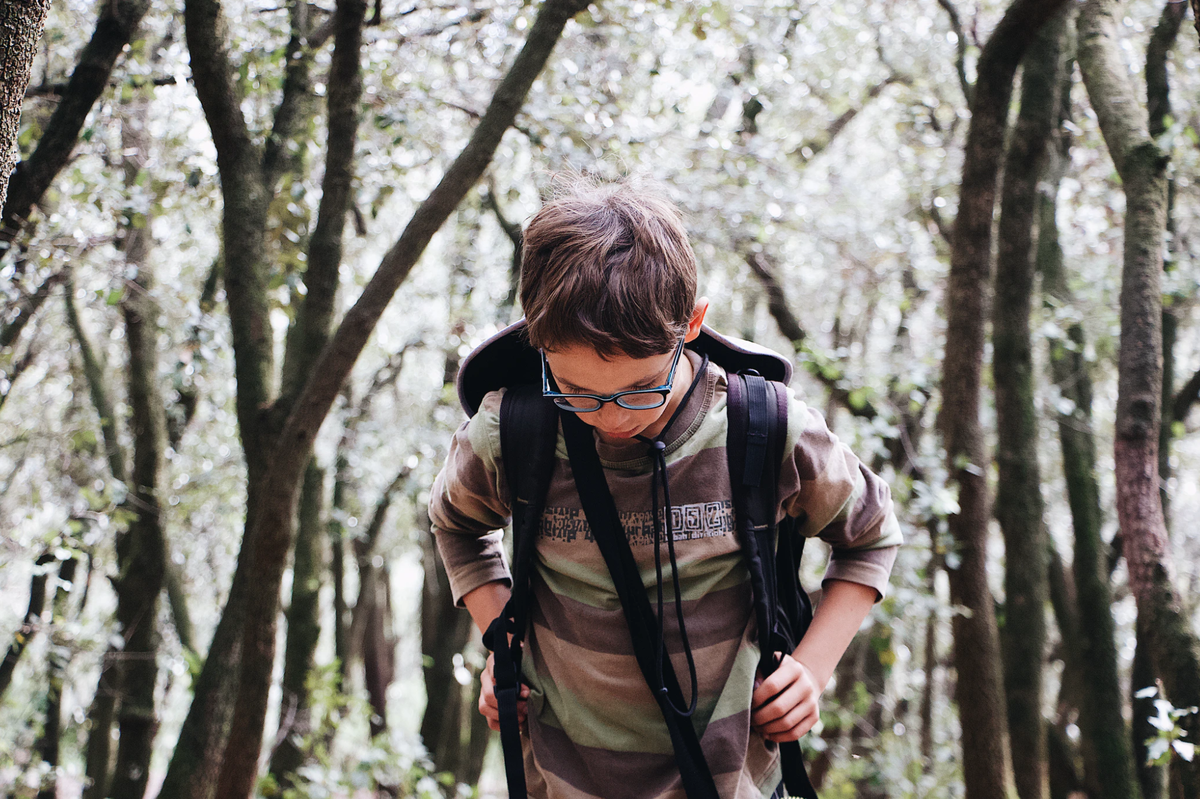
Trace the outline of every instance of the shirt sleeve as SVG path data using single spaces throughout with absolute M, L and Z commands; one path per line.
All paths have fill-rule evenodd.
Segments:
M 433 533 L 447 572 L 454 602 L 461 607 L 463 596 L 482 585 L 497 580 L 511 582 L 510 571 L 505 559 L 502 530 L 511 520 L 507 488 L 499 455 L 499 409 L 502 392 L 493 392 L 485 397 L 478 412 L 458 429 L 452 439 L 445 464 L 435 480 L 430 496 L 429 513 Z
M 803 518 L 801 533 L 807 537 L 819 537 L 831 546 L 832 551 L 823 580 L 845 580 L 874 588 L 880 600 L 885 593 L 891 569 L 903 538 L 886 482 L 867 468 L 828 428 L 822 415 L 798 399 L 789 388 L 788 444 L 779 482 L 780 513 Z

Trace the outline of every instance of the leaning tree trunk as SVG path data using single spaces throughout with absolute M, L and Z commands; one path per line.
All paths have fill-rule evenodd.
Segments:
M 99 13 L 93 36 L 82 51 L 56 107 L 34 151 L 29 158 L 19 163 L 12 174 L 0 221 L 0 257 L 21 231 L 34 207 L 40 200 L 54 179 L 67 163 L 89 112 L 107 86 L 117 59 L 131 40 L 149 6 L 149 0 L 107 0 L 98 5 Z M 3 4 L 5 18 L 14 9 L 42 4 L 28 0 L 17 0 Z M 9 143 L 5 143 L 4 152 L 7 163 Z M 8 26 L 0 26 L 6 37 Z M 7 63 L 3 75 L 8 76 Z
M 1039 197 L 1037 186 L 1046 159 L 1049 137 L 1059 112 L 1061 44 L 1065 27 L 1065 10 L 1044 25 L 1022 61 L 1020 111 L 1005 160 L 993 316 L 993 369 L 997 418 L 997 477 L 996 514 L 1004 535 L 1006 551 L 1005 588 L 1005 622 L 1003 633 L 1004 682 L 1014 778 L 1020 799 L 1045 799 L 1048 787 L 1046 724 L 1042 712 L 1043 666 L 1045 660 L 1048 538 L 1045 528 L 1038 453 L 1038 430 L 1030 321 L 1034 271 L 1034 239 Z
M 947 298 L 947 343 L 941 387 L 943 403 L 937 422 L 944 439 L 950 485 L 958 491 L 959 511 L 948 518 L 958 564 L 948 564 L 952 601 L 968 612 L 954 616 L 954 660 L 957 673 L 956 698 L 961 719 L 964 780 L 967 799 L 1007 799 L 1012 789 L 1006 716 L 994 602 L 987 580 L 987 536 L 989 516 L 986 477 L 987 458 L 979 414 L 987 296 L 990 279 L 991 233 L 998 171 L 1002 155 L 1015 70 L 1039 28 L 1065 4 L 1057 0 L 1015 0 L 981 52 L 966 147 L 958 215 L 955 220 Z
M 50 4 L 49 0 L 26 0 L 4 3 L 0 9 L 0 77 L 0 129 L 0 208 L 4 205 L 7 195 L 9 179 L 16 161 L 20 114 L 34 59 L 38 51 L 37 44 L 42 32 Z
M 1173 564 L 1158 492 L 1158 447 L 1162 389 L 1161 288 L 1162 252 L 1166 213 L 1166 157 L 1149 134 L 1146 116 L 1138 101 L 1117 41 L 1116 5 L 1108 0 L 1089 0 L 1079 19 L 1079 64 L 1106 143 L 1123 185 L 1126 197 L 1125 237 L 1121 296 L 1121 330 L 1115 446 L 1117 505 L 1130 584 L 1149 635 L 1149 650 L 1170 702 L 1181 707 L 1200 706 L 1200 646 L 1172 581 Z M 1180 763 L 1181 795 L 1187 799 L 1200 798 L 1200 757 Z M 1192 713 L 1182 721 L 1189 741 L 1195 741 L 1200 730 L 1200 718 Z

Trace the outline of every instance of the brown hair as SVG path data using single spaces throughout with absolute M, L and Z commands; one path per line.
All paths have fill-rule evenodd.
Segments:
M 520 292 L 530 343 L 535 347 L 585 345 L 605 356 L 620 354 L 638 358 L 669 352 L 685 333 L 696 302 L 696 262 L 678 209 L 657 191 L 625 182 L 601 185 L 575 182 L 568 191 L 551 200 L 534 215 L 524 234 Z

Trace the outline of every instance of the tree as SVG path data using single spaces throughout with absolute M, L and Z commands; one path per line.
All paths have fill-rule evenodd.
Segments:
M 952 600 L 967 612 L 954 618 L 954 660 L 957 673 L 956 696 L 963 729 L 962 742 L 964 774 L 967 799 L 1005 798 L 1012 780 L 994 601 L 987 584 L 986 541 L 989 514 L 985 467 L 986 461 L 979 411 L 987 290 L 991 274 L 990 249 L 997 174 L 1002 153 L 1014 72 L 1039 28 L 1061 8 L 1064 3 L 1015 0 L 993 32 L 980 56 L 968 130 L 958 212 L 953 228 L 951 262 L 947 295 L 947 343 L 941 386 L 943 402 L 937 421 L 944 440 L 950 484 L 957 488 L 959 510 L 948 518 L 958 564 L 948 567 Z
M 217 147 L 224 196 L 225 276 L 237 365 L 239 426 L 248 467 L 247 525 L 232 589 L 196 689 L 196 694 L 161 795 L 206 797 L 214 786 L 222 797 L 249 796 L 255 778 L 273 662 L 280 580 L 288 551 L 299 484 L 317 432 L 384 309 L 442 222 L 481 176 L 568 20 L 586 6 L 577 0 L 551 0 L 542 7 L 527 40 L 464 149 L 411 220 L 357 300 L 303 378 L 289 384 L 303 387 L 297 395 L 280 394 L 281 403 L 270 398 L 272 356 L 263 290 L 265 277 L 262 234 L 272 181 L 264 174 L 262 157 L 250 139 L 238 102 L 227 44 L 220 37 L 220 7 L 210 0 L 190 0 L 184 9 L 195 83 Z M 237 671 L 236 704 L 228 717 L 217 678 L 232 668 Z M 331 298 L 310 290 L 299 314 L 319 318 Z M 338 10 L 362 18 L 363 4 L 345 1 Z M 333 220 L 344 219 L 345 205 L 338 214 L 334 208 Z M 340 237 L 341 221 L 330 228 Z M 337 261 L 327 264 L 336 276 Z M 227 740 L 223 728 L 232 723 Z
M 4 76 L 0 86 L 0 207 L 5 203 L 10 176 L 15 162 L 18 125 L 21 107 L 30 77 L 38 41 L 41 36 L 49 6 L 49 0 L 33 0 L 29 2 L 6 3 L 0 11 L 0 75 Z
M 1064 11 L 1045 24 L 1023 57 L 1020 110 L 1005 159 L 993 313 L 993 371 L 995 387 L 998 478 L 995 511 L 1004 535 L 1006 556 L 1004 623 L 1001 630 L 1005 697 L 1017 794 L 1023 799 L 1043 799 L 1048 788 L 1046 728 L 1042 712 L 1043 665 L 1045 660 L 1049 541 L 1045 529 L 1037 446 L 1037 417 L 1034 399 L 1033 349 L 1030 326 L 1038 197 L 1037 186 L 1047 160 L 1050 133 L 1058 118 Z
M 1172 582 L 1172 564 L 1158 487 L 1158 448 L 1161 413 L 1162 374 L 1161 299 L 1162 246 L 1166 220 L 1166 156 L 1149 134 L 1148 124 L 1119 53 L 1114 3 L 1092 0 L 1085 5 L 1079 18 L 1079 64 L 1110 155 L 1123 183 L 1126 201 L 1121 297 L 1121 328 L 1115 450 L 1117 505 L 1131 585 L 1149 637 L 1151 654 L 1169 700 L 1183 707 L 1200 705 L 1200 646 Z M 1200 796 L 1200 760 L 1179 764 L 1182 796 Z M 1189 738 L 1200 732 L 1200 721 L 1193 713 L 1183 721 Z

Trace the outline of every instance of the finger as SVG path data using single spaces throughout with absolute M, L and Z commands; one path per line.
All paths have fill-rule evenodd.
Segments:
M 779 743 L 797 740 L 809 732 L 816 724 L 819 719 L 819 714 L 814 712 L 802 718 L 799 723 L 794 726 L 790 729 L 780 732 L 764 733 L 764 737 L 769 740 Z
M 760 705 L 753 710 L 751 717 L 752 723 L 760 727 L 783 717 L 796 707 L 807 702 L 815 703 L 815 693 L 802 682 L 792 684 L 765 703 Z
M 790 708 L 784 713 L 773 719 L 759 725 L 760 732 L 765 735 L 774 735 L 785 734 L 795 730 L 796 738 L 808 731 L 816 722 L 819 717 L 819 710 L 818 705 L 815 701 L 799 703 Z

